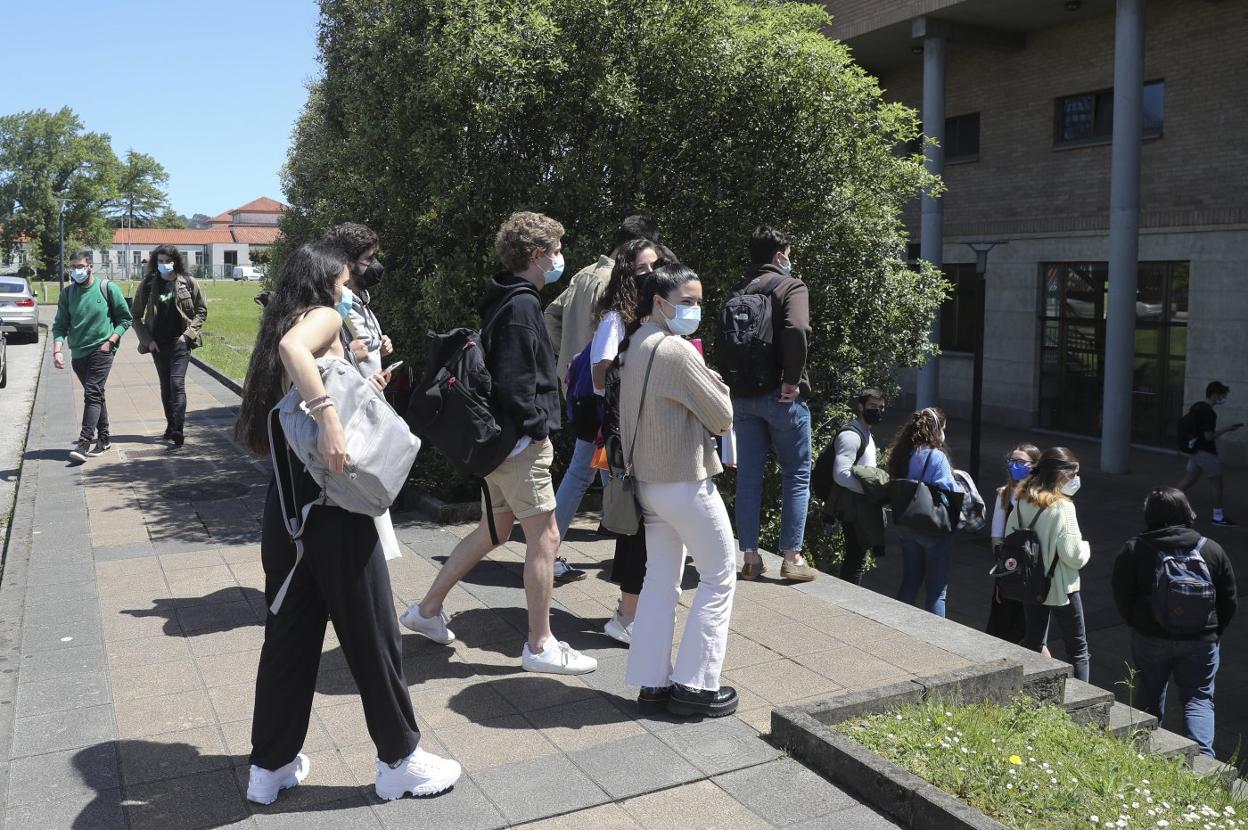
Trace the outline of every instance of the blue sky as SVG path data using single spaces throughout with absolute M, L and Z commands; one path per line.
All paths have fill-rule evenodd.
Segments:
M 119 157 L 131 148 L 153 155 L 169 172 L 168 190 L 173 209 L 188 216 L 196 212 L 214 215 L 265 194 L 284 201 L 277 173 L 285 160 L 293 124 L 306 99 L 306 83 L 320 74 L 316 59 L 317 1 L 307 0 L 0 0 L 0 29 L 6 32 L 0 52 L 6 79 L 0 86 L 0 114 L 70 106 L 90 130 L 109 134 Z

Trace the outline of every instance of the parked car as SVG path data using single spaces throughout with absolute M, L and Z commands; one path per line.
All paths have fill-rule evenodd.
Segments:
M 238 281 L 244 280 L 253 281 L 259 281 L 263 279 L 264 275 L 263 271 L 257 268 L 249 266 L 234 266 L 232 274 L 233 280 Z
M 19 333 L 34 341 L 38 339 L 38 301 L 26 279 L 18 276 L 0 276 L 0 325 L 12 326 Z

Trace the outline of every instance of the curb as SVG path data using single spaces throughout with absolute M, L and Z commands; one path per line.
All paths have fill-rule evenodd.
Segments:
M 243 393 L 242 385 L 210 365 L 194 356 L 193 352 L 188 355 L 190 363 L 191 363 L 211 376 L 217 381 L 241 397 Z

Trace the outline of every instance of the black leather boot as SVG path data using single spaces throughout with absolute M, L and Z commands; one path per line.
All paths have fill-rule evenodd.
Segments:
M 666 710 L 672 687 L 667 685 L 666 687 L 642 687 L 638 696 L 638 707 L 640 714 L 647 715 L 657 714 Z
M 666 707 L 671 714 L 686 717 L 692 716 L 721 717 L 731 715 L 737 710 L 738 696 L 735 688 L 724 686 L 717 690 L 698 690 L 679 684 L 674 684 Z

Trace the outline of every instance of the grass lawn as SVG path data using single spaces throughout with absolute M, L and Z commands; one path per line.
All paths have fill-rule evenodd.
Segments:
M 251 281 L 197 280 L 208 306 L 208 316 L 203 333 L 203 345 L 194 352 L 195 356 L 241 383 L 245 375 L 260 318 L 261 308 L 253 300 L 261 288 L 261 283 Z M 55 282 L 34 282 L 33 286 L 40 303 L 55 307 L 61 287 Z M 137 281 L 116 280 L 117 284 L 128 298 L 132 297 L 138 285 Z
M 1196 830 L 1232 830 L 1246 826 L 1225 784 L 1213 778 L 1198 778 L 1177 759 L 1143 755 L 1132 741 L 1116 738 L 1100 730 L 1074 724 L 1062 709 L 1021 697 L 1008 707 L 994 705 L 950 706 L 935 700 L 839 724 L 832 728 L 1009 826 L 1021 830 L 1129 830 L 1133 828 L 1192 828 Z

